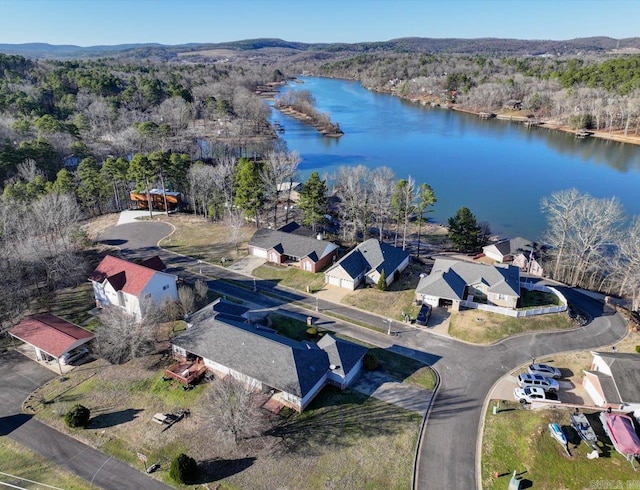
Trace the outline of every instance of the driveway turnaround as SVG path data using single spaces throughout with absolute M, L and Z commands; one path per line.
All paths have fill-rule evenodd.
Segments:
M 587 326 L 574 331 L 540 332 L 513 337 L 490 346 L 471 345 L 424 329 L 414 329 L 396 321 L 391 328 L 399 334 L 393 337 L 337 320 L 321 312 L 328 311 L 355 322 L 383 327 L 385 318 L 364 311 L 333 303 L 279 286 L 271 281 L 257 280 L 257 292 L 253 291 L 253 280 L 245 276 L 156 248 L 162 232 L 168 234 L 168 224 L 146 222 L 118 226 L 104 232 L 101 238 L 107 243 L 118 243 L 124 255 L 132 257 L 147 257 L 157 253 L 173 271 L 189 281 L 199 277 L 190 271 L 196 270 L 206 277 L 210 288 L 223 294 L 266 306 L 276 306 L 314 317 L 316 324 L 376 346 L 389 349 L 433 366 L 439 373 L 441 382 L 429 414 L 418 458 L 414 489 L 453 490 L 479 488 L 480 482 L 476 479 L 477 445 L 483 405 L 495 382 L 505 374 L 536 357 L 577 349 L 592 349 L 612 344 L 625 335 L 626 329 L 623 319 L 603 303 L 567 287 L 557 287 L 573 305 L 593 319 Z
M 50 371 L 15 351 L 7 351 L 0 356 L 0 375 L 2 379 L 0 394 L 0 437 L 8 437 L 30 449 L 39 453 L 51 461 L 67 469 L 97 486 L 109 490 L 137 489 L 150 490 L 171 488 L 141 472 L 41 423 L 30 416 L 22 413 L 22 402 L 34 390 L 47 381 L 55 377 L 55 373 Z

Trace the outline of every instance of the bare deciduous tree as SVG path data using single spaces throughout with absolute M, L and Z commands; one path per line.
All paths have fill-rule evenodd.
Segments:
M 264 433 L 266 427 L 267 419 L 260 407 L 258 394 L 229 375 L 223 379 L 217 381 L 210 387 L 207 397 L 208 398 L 207 409 L 212 427 L 223 436 L 229 437 L 236 446 L 241 440 Z
M 163 310 L 155 305 L 147 305 L 144 316 L 139 319 L 118 308 L 105 308 L 99 317 L 100 325 L 95 331 L 96 341 L 100 355 L 112 363 L 120 364 L 152 352 L 158 326 L 160 322 L 160 312 Z

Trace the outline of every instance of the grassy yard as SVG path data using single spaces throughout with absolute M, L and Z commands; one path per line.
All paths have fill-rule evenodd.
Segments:
M 521 295 L 518 308 L 531 308 L 547 306 L 555 306 L 560 305 L 560 299 L 555 295 L 550 293 L 539 291 L 530 291 L 522 287 L 521 291 Z
M 324 273 L 313 273 L 305 271 L 296 267 L 291 267 L 269 264 L 265 264 L 253 270 L 252 274 L 258 278 L 275 281 L 280 285 L 289 287 L 301 291 L 306 292 L 308 286 L 312 294 L 320 289 L 325 285 Z
M 345 304 L 386 317 L 391 317 L 398 320 L 402 320 L 405 314 L 409 314 L 414 320 L 420 308 L 415 305 L 415 289 L 420 279 L 419 275 L 424 272 L 424 267 L 411 263 L 407 269 L 401 274 L 400 278 L 392 283 L 387 291 L 380 291 L 375 288 L 367 288 L 359 289 L 345 297 L 342 301 Z
M 0 471 L 5 474 L 0 474 L 0 480 L 17 486 L 13 488 L 44 488 L 43 486 L 27 481 L 28 480 L 67 490 L 89 490 L 98 488 L 59 466 L 55 465 L 45 458 L 4 436 L 0 445 Z
M 451 313 L 450 319 L 449 334 L 459 339 L 478 344 L 487 344 L 495 342 L 507 337 L 526 332 L 549 330 L 573 329 L 574 325 L 568 316 L 564 313 L 541 315 L 525 318 L 515 318 L 474 309 Z
M 490 403 L 486 414 L 482 454 L 482 481 L 484 489 L 506 489 L 511 474 L 515 470 L 531 483 L 532 487 L 540 490 L 599 488 L 631 488 L 627 483 L 637 482 L 638 475 L 627 461 L 613 449 L 596 417 L 587 416 L 599 436 L 600 459 L 588 460 L 587 455 L 591 450 L 580 439 L 570 426 L 570 410 L 523 410 L 514 402 L 502 402 L 500 406 L 509 408 L 494 416 L 491 409 L 495 403 Z M 549 435 L 548 424 L 554 421 L 558 422 L 569 439 L 569 449 L 572 456 L 568 456 L 559 444 Z M 621 487 L 605 486 L 595 486 L 605 481 L 622 481 Z M 495 472 L 505 475 L 497 478 L 493 476 Z
M 286 411 L 272 419 L 272 427 L 261 435 L 241 442 L 236 446 L 222 440 L 209 422 L 204 396 L 209 384 L 200 385 L 190 391 L 185 391 L 172 381 L 162 381 L 163 369 L 170 361 L 159 354 L 118 366 L 88 364 L 71 372 L 65 381 L 55 380 L 48 384 L 34 398 L 37 418 L 137 467 L 136 451 L 146 454 L 150 463 L 161 463 L 161 469 L 153 475 L 173 485 L 167 476 L 170 460 L 182 451 L 197 459 L 205 473 L 200 483 L 219 483 L 222 489 L 233 488 L 334 488 L 349 489 L 372 488 L 406 488 L 410 486 L 414 451 L 421 420 L 420 416 L 354 392 L 326 388 L 302 414 Z M 91 421 L 86 429 L 67 429 L 61 417 L 76 402 L 91 408 Z M 166 413 L 180 408 L 189 408 L 192 416 L 165 430 L 150 420 L 156 412 Z
M 174 214 L 167 216 L 158 214 L 159 218 L 175 226 L 176 230 L 171 236 L 162 240 L 160 244 L 164 249 L 213 263 L 220 263 L 222 258 L 233 260 L 243 257 L 247 255 L 247 245 L 248 241 L 255 231 L 254 227 L 246 226 L 242 230 L 239 247 L 237 252 L 234 244 L 230 242 L 230 231 L 224 224 L 211 222 L 191 215 Z
M 63 289 L 48 297 L 42 297 L 34 301 L 30 309 L 32 314 L 39 313 L 51 313 L 79 325 L 84 325 L 93 318 L 88 312 L 95 306 L 95 300 L 92 285 L 88 280 L 75 287 Z

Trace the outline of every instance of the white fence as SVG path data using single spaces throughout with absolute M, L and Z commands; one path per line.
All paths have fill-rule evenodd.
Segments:
M 522 309 L 516 310 L 508 308 L 491 305 L 487 305 L 464 300 L 460 301 L 460 305 L 469 308 L 477 309 L 518 318 L 562 312 L 567 310 L 567 299 L 558 290 L 552 287 L 524 282 L 520 283 L 521 288 L 545 292 L 555 295 L 560 301 L 562 305 L 556 306 Z

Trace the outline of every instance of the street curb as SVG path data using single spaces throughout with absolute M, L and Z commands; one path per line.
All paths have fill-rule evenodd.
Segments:
M 431 411 L 434 401 L 436 398 L 441 382 L 441 378 L 439 373 L 433 366 L 429 366 L 436 375 L 436 381 L 428 407 L 422 422 L 418 436 L 418 440 L 416 445 L 416 449 L 413 469 L 412 484 L 412 490 L 419 490 L 417 478 L 420 464 L 420 455 L 422 451 L 425 430 Z
M 487 409 L 493 393 L 498 384 L 503 381 L 506 377 L 510 376 L 511 372 L 519 370 L 530 363 L 526 362 L 517 366 L 506 373 L 496 380 L 488 392 L 483 403 L 482 412 L 478 427 L 478 434 L 476 440 L 476 455 L 475 459 L 476 481 L 476 490 L 483 490 L 482 483 L 482 474 L 481 461 L 482 447 L 486 414 Z M 600 349 L 610 347 L 618 343 L 626 338 L 630 333 L 627 329 L 624 335 L 614 343 L 598 347 Z M 583 352 L 583 349 L 574 349 L 555 353 L 548 355 L 559 355 L 568 354 L 576 352 Z

